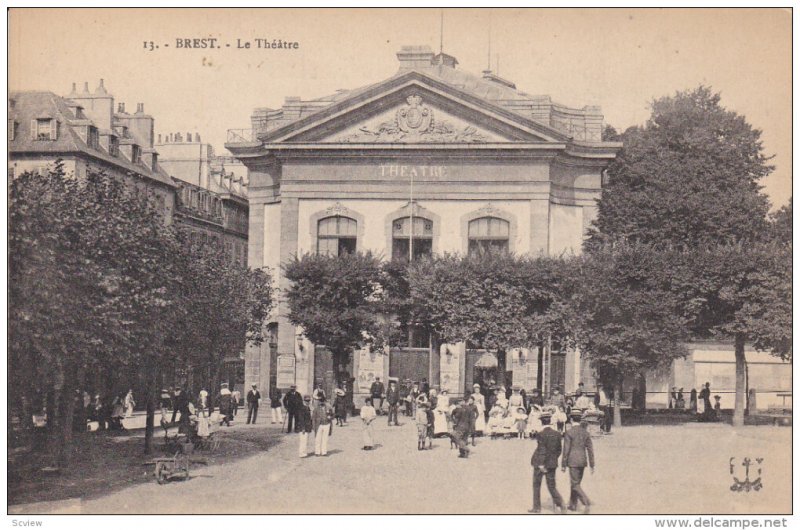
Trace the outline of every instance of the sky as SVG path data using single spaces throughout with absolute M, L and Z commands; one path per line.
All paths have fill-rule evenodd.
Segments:
M 13 90 L 49 90 L 61 95 L 68 94 L 74 81 L 80 90 L 86 80 L 93 91 L 102 77 L 108 90 L 130 110 L 140 102 L 156 120 L 156 134 L 198 132 L 221 153 L 228 129 L 249 128 L 251 111 L 258 107 L 279 108 L 287 95 L 309 99 L 381 81 L 398 71 L 396 53 L 402 45 L 429 45 L 437 51 L 442 40 L 445 52 L 457 57 L 461 69 L 480 74 L 491 58 L 491 68 L 531 95 L 550 95 L 554 101 L 570 106 L 600 105 L 606 122 L 620 130 L 646 122 L 651 100 L 704 84 L 721 93 L 723 106 L 745 116 L 750 124 L 761 130 L 765 153 L 774 156 L 775 171 L 762 182 L 775 208 L 786 203 L 791 195 L 792 108 L 791 11 L 784 9 L 415 9 L 302 9 L 264 10 L 242 9 L 11 9 L 9 32 L 9 88 Z M 216 38 L 218 49 L 177 49 L 177 39 Z M 258 49 L 255 38 L 299 43 L 297 49 Z M 248 41 L 251 48 L 238 47 Z

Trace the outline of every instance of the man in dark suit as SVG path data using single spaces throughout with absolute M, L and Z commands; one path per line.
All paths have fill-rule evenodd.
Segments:
M 459 405 L 452 411 L 453 431 L 452 436 L 459 450 L 459 458 L 467 458 L 469 454 L 469 450 L 467 447 L 467 439 L 474 425 L 474 419 L 472 411 L 465 400 L 459 400 Z
M 589 513 L 590 507 L 590 502 L 588 497 L 582 489 L 581 484 L 588 458 L 588 464 L 594 474 L 595 462 L 591 437 L 586 428 L 588 423 L 583 419 L 579 425 L 574 426 L 565 433 L 564 440 L 564 445 L 562 459 L 562 471 L 569 467 L 570 482 L 571 490 L 568 510 L 576 511 L 578 499 L 584 506 L 584 513 Z
M 296 385 L 291 385 L 290 390 L 284 395 L 283 404 L 287 411 L 288 420 L 287 421 L 287 433 L 291 433 L 294 425 L 294 432 L 300 432 L 300 427 L 298 420 L 300 410 L 303 405 L 303 399 L 296 389 Z
M 540 493 L 542 478 L 546 479 L 548 489 L 556 507 L 560 509 L 561 513 L 565 513 L 565 507 L 561 496 L 556 488 L 556 479 L 555 474 L 558 467 L 558 459 L 561 453 L 561 435 L 551 427 L 551 417 L 543 414 L 540 419 L 544 429 L 537 436 L 537 447 L 531 459 L 531 464 L 534 469 L 533 474 L 533 507 L 528 513 L 541 513 L 541 500 Z
M 376 377 L 370 388 L 370 394 L 372 398 L 373 404 L 377 404 L 376 410 L 379 415 L 382 408 L 384 397 L 384 386 L 379 377 Z
M 248 408 L 248 415 L 247 420 L 245 424 L 256 423 L 257 417 L 261 396 L 256 384 L 253 384 L 251 389 L 246 396 L 246 400 Z

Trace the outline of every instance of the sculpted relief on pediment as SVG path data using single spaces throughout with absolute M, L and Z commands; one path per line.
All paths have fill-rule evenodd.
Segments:
M 344 143 L 482 143 L 505 140 L 497 135 L 483 130 L 454 116 L 449 115 L 426 104 L 419 95 L 410 95 L 405 104 L 365 123 L 347 129 L 331 140 Z

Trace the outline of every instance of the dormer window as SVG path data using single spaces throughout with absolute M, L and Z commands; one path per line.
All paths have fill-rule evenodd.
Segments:
M 119 156 L 119 142 L 116 136 L 111 135 L 109 138 L 109 154 L 115 157 Z
M 140 147 L 136 145 L 132 145 L 131 156 L 131 162 L 135 164 L 139 164 L 141 157 L 141 149 Z
M 48 140 L 52 141 L 57 139 L 58 127 L 57 121 L 51 118 L 40 118 L 32 121 L 32 135 L 35 140 L 43 141 Z
M 95 149 L 99 149 L 100 144 L 99 141 L 99 132 L 97 128 L 92 126 L 87 126 L 87 143 L 90 148 Z

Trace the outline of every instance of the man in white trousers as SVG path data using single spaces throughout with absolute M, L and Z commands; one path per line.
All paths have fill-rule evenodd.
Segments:
M 299 440 L 299 458 L 305 458 L 308 454 L 308 438 L 313 429 L 312 414 L 309 405 L 311 401 L 311 397 L 306 395 L 303 399 L 304 402 L 298 413 L 298 421 L 300 425 Z
M 313 430 L 315 434 L 315 456 L 326 456 L 328 439 L 330 435 L 333 412 L 331 408 L 327 405 L 325 397 L 321 397 L 318 402 L 312 413 L 312 418 Z

